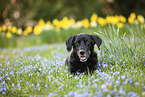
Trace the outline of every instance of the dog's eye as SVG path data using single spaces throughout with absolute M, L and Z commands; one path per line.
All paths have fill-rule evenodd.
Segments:
M 79 43 L 77 42 L 75 44 L 77 48 L 79 45 Z
M 89 46 L 90 44 L 89 40 L 88 42 L 87 40 L 86 45 Z
M 86 44 L 89 44 L 91 42 L 87 41 Z

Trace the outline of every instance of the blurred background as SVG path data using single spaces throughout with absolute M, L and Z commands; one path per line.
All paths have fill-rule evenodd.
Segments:
M 104 17 L 107 15 L 116 15 L 120 14 L 126 17 L 126 18 L 131 14 L 129 13 L 133 12 L 137 14 L 143 14 L 141 15 L 145 16 L 145 0 L 0 0 L 0 25 L 4 24 L 8 26 L 14 25 L 17 26 L 24 28 L 27 26 L 34 26 L 38 20 L 42 18 L 46 21 L 49 20 L 51 21 L 56 18 L 58 19 L 62 19 L 65 16 L 78 20 L 85 18 L 89 18 L 92 14 L 93 13 L 97 13 L 98 15 L 99 16 Z

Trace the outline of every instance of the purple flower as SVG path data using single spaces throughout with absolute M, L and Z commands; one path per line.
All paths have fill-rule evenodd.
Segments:
M 20 85 L 20 83 L 18 83 L 17 86 L 18 88 Z
M 73 93 L 75 92 L 71 91 L 68 93 L 68 96 L 73 96 Z
M 125 75 L 122 75 L 121 78 L 123 81 L 125 79 Z
M 132 84 L 133 83 L 132 79 L 129 79 L 128 82 Z
M 4 92 L 1 93 L 4 95 L 6 95 L 6 93 Z
M 119 90 L 119 94 L 121 94 L 125 95 L 126 93 L 124 89 L 123 91 L 122 85 Z
M 38 86 L 41 84 L 37 83 L 36 87 L 40 87 Z
M 103 89 L 104 94 L 105 93 L 108 93 L 109 91 L 109 89 Z
M 0 88 L 0 92 L 3 91 L 3 88 Z
M 137 82 L 136 81 L 135 86 L 139 84 L 139 82 Z
M 104 84 L 100 87 L 103 89 L 107 88 L 106 87 L 106 85 Z
M 29 82 L 27 80 L 26 84 L 29 86 Z
M 118 85 L 120 84 L 120 81 L 117 80 L 115 83 Z

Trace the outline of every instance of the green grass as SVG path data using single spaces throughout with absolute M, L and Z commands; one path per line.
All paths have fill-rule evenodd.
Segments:
M 36 46 L 16 48 L 6 48 L 0 49 L 0 96 L 49 96 L 47 97 L 53 96 L 57 96 L 55 97 L 61 96 L 78 97 L 78 96 L 82 97 L 105 96 L 124 96 L 128 96 L 130 97 L 139 95 L 140 96 L 144 96 L 145 90 L 145 49 L 144 42 L 145 44 L 144 35 L 140 26 L 126 28 L 126 36 L 123 29 L 116 29 L 114 26 L 110 25 L 106 28 L 86 29 L 80 29 L 77 33 L 86 31 L 86 33 L 93 31 L 92 34 L 96 34 L 100 36 L 103 40 L 101 47 L 101 51 L 97 51 L 97 47 L 94 48 L 98 53 L 99 63 L 100 69 L 96 70 L 96 72 L 92 75 L 87 75 L 79 74 L 76 76 L 69 74 L 67 68 L 64 64 L 65 58 L 70 54 L 66 51 L 64 43 L 60 43 L 45 45 Z M 64 41 L 63 39 L 69 37 L 66 35 L 65 37 L 63 34 L 59 33 L 63 38 L 56 38 L 59 42 Z M 45 38 L 47 36 L 40 36 Z M 69 35 L 74 34 L 73 32 Z

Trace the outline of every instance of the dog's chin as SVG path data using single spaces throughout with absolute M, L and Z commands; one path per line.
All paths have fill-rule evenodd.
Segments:
M 88 58 L 85 56 L 80 56 L 79 58 L 81 62 L 86 62 Z

